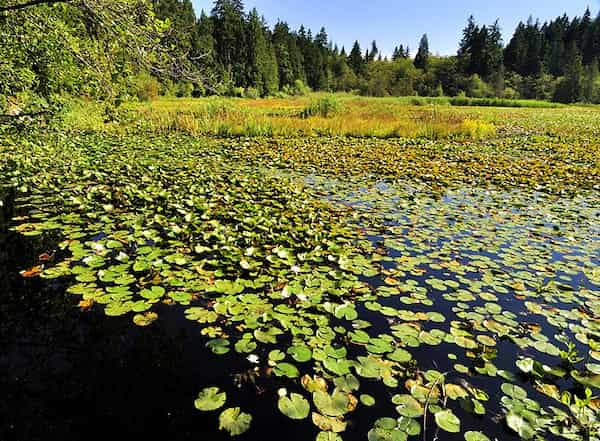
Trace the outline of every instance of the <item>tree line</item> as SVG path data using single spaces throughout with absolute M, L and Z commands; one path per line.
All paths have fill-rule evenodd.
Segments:
M 0 114 L 26 101 L 43 103 L 58 101 L 67 94 L 117 101 L 136 97 L 146 99 L 157 95 L 200 96 L 215 94 L 252 97 L 303 94 L 309 90 L 350 92 L 368 96 L 458 96 L 544 99 L 565 102 L 600 102 L 600 16 L 593 18 L 589 9 L 580 17 L 562 16 L 545 23 L 531 19 L 520 23 L 506 45 L 498 22 L 481 25 L 470 16 L 455 56 L 437 56 L 431 53 L 427 34 L 423 36 L 414 55 L 406 44 L 398 44 L 390 56 L 381 53 L 375 41 L 364 47 L 357 41 L 348 49 L 334 44 L 323 27 L 316 33 L 303 26 L 295 30 L 282 20 L 270 27 L 256 9 L 246 11 L 242 0 L 216 0 L 211 10 L 197 15 L 190 0 L 7 0 L 0 10 L 0 99 Z
M 530 98 L 565 102 L 600 102 L 600 76 L 598 70 L 600 55 L 600 15 L 593 19 L 588 8 L 581 18 L 564 15 L 549 22 L 541 23 L 532 18 L 519 24 L 508 44 L 504 44 L 499 22 L 481 26 L 470 16 L 456 55 L 444 57 L 435 56 L 430 52 L 428 37 L 424 34 L 413 59 L 408 46 L 400 43 L 389 58 L 381 53 L 375 40 L 363 50 L 357 40 L 347 53 L 347 49 L 333 44 L 324 27 L 316 34 L 303 26 L 293 31 L 285 21 L 278 21 L 271 30 L 255 8 L 246 14 L 242 0 L 217 0 L 209 14 L 202 11 L 197 19 L 190 0 L 155 0 L 157 15 L 171 20 L 178 33 L 177 40 L 179 44 L 198 53 L 207 53 L 205 64 L 221 81 L 218 93 L 258 96 L 300 92 L 304 84 L 314 90 L 354 92 L 371 96 L 419 95 L 427 96 L 465 94 L 474 97 Z

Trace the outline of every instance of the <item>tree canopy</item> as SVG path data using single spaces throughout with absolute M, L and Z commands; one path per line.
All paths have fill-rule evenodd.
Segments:
M 140 100 L 157 94 L 190 95 L 198 96 L 211 93 L 255 96 L 302 93 L 307 89 L 331 91 L 351 91 L 367 95 L 457 95 L 550 99 L 566 102 L 583 101 L 600 102 L 600 81 L 598 70 L 600 55 L 600 17 L 593 18 L 588 10 L 580 17 L 561 16 L 544 24 L 532 18 L 520 23 L 505 47 L 499 22 L 480 26 L 472 16 L 467 22 L 456 56 L 442 57 L 432 54 L 428 37 L 423 35 L 413 61 L 407 44 L 398 44 L 390 55 L 382 52 L 375 40 L 364 50 L 357 40 L 348 53 L 333 43 L 324 27 L 316 33 L 302 25 L 295 31 L 283 20 L 269 27 L 257 9 L 246 11 L 242 0 L 216 0 L 209 12 L 203 11 L 197 16 L 190 0 L 8 0 L 0 8 L 0 68 L 0 113 L 6 114 L 27 107 L 38 110 L 71 95 L 116 101 L 136 97 Z

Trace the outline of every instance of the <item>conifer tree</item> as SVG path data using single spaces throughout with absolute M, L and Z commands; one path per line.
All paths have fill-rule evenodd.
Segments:
M 349 56 L 348 63 L 356 75 L 360 75 L 363 71 L 364 66 L 364 62 L 360 45 L 358 41 L 355 42 Z
M 429 44 L 427 34 L 425 34 L 421 39 L 418 51 L 416 56 L 414 62 L 415 67 L 426 70 L 428 68 L 430 55 L 429 48 Z
M 246 62 L 246 47 L 244 11 L 244 6 L 242 0 L 216 0 L 212 12 L 214 27 L 214 36 L 217 60 L 236 85 L 245 86 L 247 82 L 245 60 Z

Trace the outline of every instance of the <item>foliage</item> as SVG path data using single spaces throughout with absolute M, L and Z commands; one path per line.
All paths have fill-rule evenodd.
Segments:
M 234 140 L 127 130 L 112 122 L 94 131 L 68 130 L 3 135 L 0 153 L 1 182 L 19 191 L 14 231 L 33 240 L 61 236 L 54 260 L 42 256 L 21 274 L 23 278 L 61 279 L 74 303 L 110 317 L 125 315 L 141 326 L 163 326 L 157 315 L 169 307 L 196 328 L 204 344 L 197 347 L 207 364 L 224 355 L 223 368 L 228 370 L 230 357 L 249 361 L 252 380 L 282 413 L 294 419 L 310 420 L 323 434 L 320 439 L 336 439 L 367 410 L 377 418 L 367 436 L 370 440 L 407 439 L 425 433 L 434 424 L 446 432 L 465 431 L 465 439 L 486 440 L 499 422 L 524 439 L 558 433 L 576 440 L 597 437 L 598 339 L 598 242 L 590 239 L 597 231 L 598 146 L 590 141 L 598 132 L 596 108 L 575 107 L 544 110 L 410 106 L 392 98 L 376 100 L 354 99 L 348 103 L 371 113 L 421 115 L 422 124 L 439 113 L 449 121 L 467 121 L 471 116 L 501 124 L 497 133 L 483 142 L 466 138 L 434 140 L 415 138 L 376 140 L 325 136 Z M 246 102 L 272 112 L 290 102 L 207 99 L 199 116 L 229 115 Z M 233 403 L 219 417 L 220 427 L 235 436 L 249 430 L 252 418 Z M 201 391 L 195 406 L 214 411 L 239 396 L 214 387 Z M 500 395 L 501 416 L 491 399 Z
M 4 43 L 0 49 L 0 56 L 4 61 L 1 68 L 3 74 L 0 78 L 0 110 L 21 114 L 37 112 L 34 102 L 37 97 L 51 104 L 59 101 L 61 95 L 70 94 L 114 101 L 130 94 L 139 95 L 142 100 L 156 94 L 157 86 L 149 75 L 179 78 L 186 77 L 202 83 L 204 78 L 197 69 L 193 69 L 179 53 L 164 45 L 162 40 L 169 28 L 169 23 L 156 18 L 151 3 L 144 0 L 122 0 L 118 1 L 92 0 L 84 2 L 45 2 L 20 9 L 3 12 L 0 18 L 0 37 Z
M 307 118 L 317 116 L 327 118 L 335 115 L 342 111 L 342 105 L 338 99 L 332 95 L 330 96 L 326 96 L 312 101 L 302 112 L 302 117 Z
M 240 0 L 217 0 L 209 16 L 203 11 L 197 19 L 190 0 L 121 0 L 117 2 L 95 0 L 83 3 L 60 2 L 5 12 L 0 23 L 3 40 L 10 42 L 2 50 L 0 105 L 4 114 L 28 107 L 35 112 L 57 101 L 57 96 L 66 94 L 121 101 L 132 96 L 142 100 L 153 99 L 158 81 L 161 94 L 183 97 L 211 94 L 242 96 L 249 90 L 251 96 L 306 95 L 310 89 L 318 91 L 355 91 L 368 96 L 457 96 L 463 93 L 471 97 L 530 98 L 567 102 L 600 102 L 600 75 L 596 66 L 599 58 L 600 18 L 593 20 L 588 12 L 581 18 L 562 17 L 542 25 L 538 22 L 520 23 L 508 45 L 504 49 L 498 22 L 481 26 L 470 17 L 456 57 L 437 57 L 430 54 L 427 34 L 422 38 L 413 64 L 406 45 L 397 46 L 390 60 L 383 57 L 374 40 L 364 54 L 359 41 L 355 42 L 349 53 L 332 44 L 324 28 L 315 34 L 302 26 L 295 32 L 286 22 L 278 21 L 271 30 L 255 8 L 247 14 Z M 42 35 L 43 44 L 28 47 Z M 140 81 L 150 88 L 144 91 Z

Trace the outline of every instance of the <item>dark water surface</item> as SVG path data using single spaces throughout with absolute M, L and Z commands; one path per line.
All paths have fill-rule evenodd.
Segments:
M 19 272 L 36 264 L 39 254 L 53 251 L 60 239 L 55 237 L 24 238 L 8 230 L 9 220 L 13 215 L 14 194 L 3 194 L 4 204 L 0 209 L 0 383 L 0 441 L 141 439 L 184 440 L 227 440 L 230 436 L 218 430 L 218 412 L 206 413 L 198 412 L 193 405 L 196 394 L 205 387 L 217 385 L 235 399 L 235 404 L 253 415 L 251 430 L 238 438 L 242 441 L 305 441 L 314 439 L 318 432 L 309 420 L 291 421 L 276 409 L 277 390 L 288 383 L 263 375 L 251 381 L 252 364 L 233 351 L 224 356 L 217 356 L 205 348 L 206 338 L 201 336 L 197 324 L 185 318 L 183 306 L 160 306 L 157 310 L 159 320 L 146 329 L 133 326 L 129 317 L 106 317 L 100 311 L 82 312 L 77 306 L 79 298 L 65 293 L 65 286 L 60 283 L 22 277 Z M 492 440 L 518 440 L 492 417 L 501 414 L 500 391 L 486 403 L 487 415 L 480 417 L 464 412 L 459 413 L 463 429 L 484 431 Z M 341 436 L 348 441 L 363 440 L 377 418 L 398 415 L 389 400 L 379 400 L 374 408 L 360 407 L 351 415 L 347 431 Z M 452 371 L 453 362 L 446 356 L 457 348 L 446 343 L 433 347 L 424 345 L 410 349 L 421 369 L 435 369 L 442 372 Z M 430 415 L 426 434 L 414 439 L 449 441 L 463 440 L 463 434 L 437 433 Z M 472 379 L 472 385 L 488 391 L 499 391 L 503 379 L 478 376 Z M 360 379 L 366 386 L 362 390 L 377 397 L 392 396 L 392 391 L 379 383 Z M 386 329 L 383 317 L 360 306 L 360 318 L 371 321 L 375 329 Z M 436 299 L 436 305 L 448 320 L 455 319 L 452 302 Z M 496 368 L 514 371 L 515 355 L 494 360 Z M 500 341 L 497 349 L 500 354 L 515 353 L 509 341 Z M 523 308 L 522 302 L 512 302 L 508 296 L 502 306 L 508 310 Z M 530 396 L 545 406 L 550 401 L 542 395 L 532 391 Z M 381 299 L 382 304 L 399 307 L 398 298 Z M 539 317 L 539 326 L 545 326 L 544 320 Z M 544 356 L 537 355 L 537 359 L 544 362 Z M 459 378 L 448 376 L 450 382 Z M 428 273 L 427 277 L 443 274 Z

